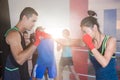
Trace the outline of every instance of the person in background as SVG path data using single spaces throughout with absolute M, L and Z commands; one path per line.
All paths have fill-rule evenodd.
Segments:
M 41 38 L 41 42 L 38 46 L 37 50 L 38 52 L 38 57 L 36 63 L 34 67 L 33 74 L 33 80 L 43 80 L 43 79 L 44 73 L 46 77 L 44 78 L 48 77 L 46 76 L 48 73 L 49 79 L 50 80 L 55 80 L 57 75 L 56 63 L 54 55 L 54 42 L 50 35 L 46 33 L 46 34 L 43 35 L 46 37 L 39 37 Z M 43 27 L 39 27 L 35 30 L 37 31 L 44 32 L 45 34 L 44 29 Z
M 32 70 L 31 74 L 33 74 L 33 70 L 35 66 L 38 56 L 37 48 L 36 50 L 32 56 Z M 34 42 L 35 38 L 35 36 L 33 32 L 31 35 L 30 33 L 30 41 L 33 42 Z M 45 80 L 48 80 L 47 71 L 46 69 L 46 73 L 45 71 L 44 76 Z M 36 78 L 32 79 L 34 80 Z M 31 78 L 33 77 L 32 75 Z
M 69 66 L 68 67 L 71 73 L 75 76 L 75 80 L 80 80 L 79 77 L 76 72 L 73 65 L 72 54 L 71 47 L 76 44 L 77 41 L 77 44 L 79 40 L 77 40 L 73 42 L 71 38 L 70 37 L 70 33 L 68 29 L 64 29 L 63 31 L 63 35 L 64 39 L 59 39 L 55 40 L 57 41 L 57 49 L 59 52 L 62 48 L 62 53 L 59 65 L 59 80 L 63 80 L 63 78 L 62 74 L 65 66 Z
M 35 66 L 38 55 L 37 50 L 37 48 L 32 56 L 32 65 L 33 69 L 32 67 L 32 74 L 33 72 L 34 66 Z M 30 34 L 30 42 L 34 42 L 35 40 L 35 33 L 31 33 L 33 34 Z
M 16 26 L 15 26 L 7 31 L 5 35 L 6 45 L 7 43 L 8 48 L 5 50 L 8 51 L 8 55 L 6 61 L 4 75 L 4 80 L 29 80 L 30 76 L 29 78 L 28 68 L 28 64 L 27 61 L 32 55 L 36 49 L 40 42 L 39 36 L 40 38 L 41 34 L 40 32 L 36 32 L 35 35 L 35 40 L 36 38 L 35 42 L 31 43 L 28 47 L 26 47 L 25 42 L 23 35 L 23 32 L 27 30 L 31 30 L 34 26 L 36 21 L 37 21 L 38 14 L 33 8 L 29 7 L 25 7 L 22 12 L 21 12 L 19 21 Z
M 26 31 L 24 31 L 23 34 L 25 41 L 26 47 L 30 45 L 31 41 L 30 40 L 30 34 Z M 32 57 L 34 54 L 28 59 L 28 70 L 30 77 L 31 75 L 33 66 L 32 61 Z
M 99 24 L 97 20 L 98 19 L 94 17 L 97 15 L 94 11 L 90 10 L 89 9 L 88 14 L 89 16 L 84 18 L 81 22 L 81 25 L 80 26 L 83 33 L 82 39 L 89 49 L 90 59 L 93 65 L 95 70 L 96 80 L 118 80 L 116 69 L 115 51 L 116 49 L 116 39 L 114 37 L 107 35 L 103 34 L 100 30 L 100 28 Z M 106 25 L 105 27 L 107 27 Z
M 26 46 L 27 46 L 31 43 L 30 38 L 30 36 L 28 32 L 26 31 L 24 31 L 23 34 L 25 41 Z

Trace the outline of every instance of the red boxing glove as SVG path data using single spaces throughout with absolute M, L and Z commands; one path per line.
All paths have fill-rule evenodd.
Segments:
M 41 36 L 45 38 L 51 38 L 51 35 L 47 33 L 43 32 L 41 32 Z
M 90 48 L 90 50 L 94 49 L 95 47 L 92 41 L 92 37 L 90 35 L 86 34 L 83 36 L 83 40 L 86 45 Z
M 35 33 L 35 40 L 34 45 L 37 46 L 39 45 L 40 41 L 40 37 L 47 38 L 51 38 L 51 36 L 47 33 L 40 31 L 37 30 Z
M 42 33 L 40 31 L 36 31 L 35 34 L 35 40 L 34 45 L 37 46 L 39 45 L 40 41 L 40 37 Z

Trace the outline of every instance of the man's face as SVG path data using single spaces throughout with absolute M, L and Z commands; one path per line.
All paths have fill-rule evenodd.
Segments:
M 37 17 L 34 13 L 32 16 L 28 18 L 25 16 L 25 23 L 26 27 L 25 25 L 26 30 L 30 30 L 34 27 L 36 20 L 37 22 Z

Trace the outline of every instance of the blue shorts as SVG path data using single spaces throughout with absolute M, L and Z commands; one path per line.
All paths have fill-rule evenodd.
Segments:
M 33 77 L 42 79 L 44 74 L 46 71 L 47 70 L 49 78 L 54 78 L 58 75 L 57 74 L 56 64 L 49 66 L 44 65 L 40 65 L 36 64 L 34 68 L 33 75 Z

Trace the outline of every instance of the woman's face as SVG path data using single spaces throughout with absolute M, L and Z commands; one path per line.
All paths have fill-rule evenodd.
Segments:
M 85 34 L 89 34 L 93 39 L 94 37 L 94 33 L 95 33 L 93 29 L 93 28 L 88 27 L 86 26 L 82 26 L 81 31 L 82 29 L 82 34 L 84 35 Z
M 69 31 L 65 30 L 63 32 L 63 37 L 68 37 L 70 35 Z

